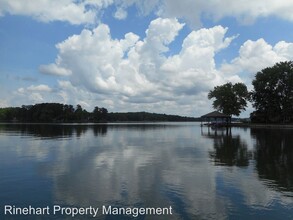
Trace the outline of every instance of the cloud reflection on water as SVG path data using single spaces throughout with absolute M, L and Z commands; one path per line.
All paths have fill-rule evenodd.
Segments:
M 58 129 L 47 129 L 56 133 L 50 139 L 50 133 L 34 133 L 37 129 L 22 129 L 17 131 L 21 133 L 6 137 L 7 128 L 1 124 L 0 129 L 1 154 L 9 152 L 17 155 L 19 160 L 34 161 L 38 175 L 49 179 L 52 183 L 52 203 L 75 206 L 94 206 L 109 205 L 143 207 L 166 207 L 172 205 L 175 212 L 172 219 L 224 219 L 238 212 L 244 215 L 247 210 L 272 208 L 272 204 L 279 202 L 288 208 L 292 202 L 292 197 L 285 196 L 284 192 L 292 194 L 290 181 L 292 177 L 291 170 L 291 162 L 284 159 L 279 165 L 289 168 L 284 170 L 272 168 L 275 174 L 280 171 L 279 175 L 269 175 L 271 170 L 262 169 L 261 164 L 265 158 L 271 158 L 263 152 L 270 153 L 270 149 L 265 148 L 261 143 L 268 134 L 261 134 L 254 130 L 244 130 L 234 129 L 230 132 L 218 131 L 217 136 L 213 132 L 208 136 L 202 134 L 198 125 L 184 125 L 169 124 L 165 125 L 112 125 L 100 127 L 96 126 L 84 126 L 59 129 L 62 133 L 56 132 Z M 279 154 L 272 156 L 273 160 L 290 157 L 289 138 L 283 151 L 278 150 Z M 284 178 L 288 180 L 287 185 L 282 182 Z M 69 134 L 64 138 L 60 138 L 64 133 Z M 244 204 L 247 208 L 241 208 Z

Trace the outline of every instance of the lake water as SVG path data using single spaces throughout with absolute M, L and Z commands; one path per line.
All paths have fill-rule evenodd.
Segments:
M 201 128 L 199 123 L 150 123 L 148 124 L 118 124 L 96 125 L 67 124 L 33 125 L 0 124 L 0 219 L 72 219 L 73 210 L 80 210 L 74 219 L 269 219 L 293 219 L 293 129 L 267 129 L 239 128 L 211 130 L 206 127 Z M 140 214 L 135 217 L 135 210 L 149 208 L 165 208 L 172 213 Z M 101 208 L 122 208 L 132 211 L 123 215 L 103 213 Z M 42 213 L 25 213 L 24 208 L 30 209 L 44 208 Z M 20 208 L 23 214 L 12 214 L 13 208 Z M 94 216 L 90 209 L 99 208 L 98 215 Z M 53 214 L 53 207 L 64 208 L 62 213 L 56 210 Z M 81 208 L 87 209 L 87 213 L 82 213 Z

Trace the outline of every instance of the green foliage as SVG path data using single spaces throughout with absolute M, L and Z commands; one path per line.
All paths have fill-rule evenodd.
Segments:
M 0 108 L 0 121 L 15 121 L 17 118 L 22 116 L 23 115 L 23 111 L 22 113 L 21 108 L 17 107 L 16 108 L 12 107 L 7 107 L 9 108 Z
M 128 112 L 126 113 L 108 113 L 108 121 L 117 122 L 126 122 L 145 121 L 149 122 L 154 121 L 162 121 L 160 122 L 166 121 L 170 121 L 174 122 L 179 121 L 177 122 L 190 121 L 200 121 L 200 119 L 196 118 L 188 117 L 184 117 L 176 115 L 172 115 L 160 114 L 144 112 Z
M 223 85 L 214 87 L 214 89 L 209 92 L 208 97 L 209 99 L 216 98 L 213 102 L 213 107 L 219 111 L 220 111 L 225 114 L 230 115 L 234 115 L 239 116 L 239 115 L 243 109 L 244 111 L 247 105 L 247 100 L 249 96 L 246 85 L 242 83 L 237 83 L 233 85 L 233 84 L 229 82 Z
M 293 122 L 293 64 L 292 60 L 287 62 L 281 62 L 276 64 L 272 67 L 265 68 L 256 74 L 255 78 L 252 83 L 255 89 L 251 92 L 251 99 L 256 110 L 256 111 L 251 114 L 252 121 L 263 122 Z
M 72 105 L 66 105 L 58 103 L 40 103 L 42 104 L 30 105 L 23 105 L 20 109 L 20 107 L 15 108 L 11 107 L 7 108 L 0 108 L 0 121 L 11 122 L 13 121 L 18 122 L 57 122 L 109 122 L 144 121 L 199 121 L 199 119 L 188 117 L 183 117 L 176 115 L 171 115 L 141 112 L 115 113 L 108 113 L 108 110 L 105 108 L 96 106 L 92 112 L 88 112 L 79 105 L 77 105 L 75 109 Z
M 4 121 L 9 122 L 13 121 L 16 122 L 93 122 L 93 117 L 91 116 L 95 113 L 89 113 L 78 104 L 75 110 L 72 105 L 66 105 L 58 103 L 39 103 L 41 104 L 30 105 L 28 106 L 24 105 L 20 108 L 21 107 L 12 108 L 14 107 L 4 108 L 0 108 L 0 121 Z M 100 116 L 98 121 L 104 120 L 106 119 L 107 111 L 106 109 L 102 108 L 104 113 Z
M 106 121 L 107 119 L 108 112 L 107 109 L 103 108 L 100 108 L 96 106 L 94 109 L 93 114 L 93 120 L 96 122 L 102 121 Z

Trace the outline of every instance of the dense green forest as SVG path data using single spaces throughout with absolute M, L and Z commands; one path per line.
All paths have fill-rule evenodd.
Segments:
M 257 73 L 254 80 L 251 82 L 254 88 L 251 94 L 251 100 L 253 106 L 256 110 L 251 113 L 251 119 L 253 122 L 266 123 L 293 123 L 293 61 L 288 61 L 277 63 L 271 67 L 265 68 Z
M 95 107 L 93 112 L 89 112 L 84 109 L 78 104 L 75 108 L 71 105 L 66 105 L 58 103 L 39 103 L 41 104 L 29 105 L 24 105 L 21 107 L 16 107 L 0 108 L 0 121 L 4 121 L 11 122 L 9 121 L 18 122 L 88 122 L 88 121 L 92 122 L 96 122 L 105 121 L 107 118 L 107 109 L 103 108 Z
M 252 82 L 253 90 L 249 91 L 248 92 L 246 84 L 240 83 L 232 84 L 231 82 L 218 86 L 214 87 L 214 89 L 209 92 L 208 97 L 210 99 L 214 99 L 213 103 L 213 107 L 219 111 L 231 116 L 234 115 L 239 116 L 240 112 L 245 110 L 247 106 L 247 102 L 249 101 L 255 109 L 250 116 L 251 121 L 255 123 L 293 123 L 293 61 L 287 61 L 278 63 L 271 67 L 268 67 L 256 73 L 255 78 Z
M 31 122 L 35 123 L 42 122 L 105 122 L 115 122 L 138 121 L 197 121 L 197 118 L 187 117 L 183 117 L 175 115 L 158 114 L 154 113 L 140 112 L 116 113 L 108 113 L 108 110 L 105 108 L 95 107 L 93 111 L 89 112 L 78 105 L 75 107 L 71 105 L 56 103 L 39 103 L 41 104 L 29 105 L 24 105 L 21 107 L 16 107 L 0 108 L 0 122 Z
M 114 122 L 117 121 L 168 121 L 172 122 L 181 121 L 200 121 L 200 119 L 199 118 L 189 117 L 184 117 L 176 115 L 170 115 L 153 113 L 143 112 L 128 112 L 126 113 L 108 113 L 108 121 Z

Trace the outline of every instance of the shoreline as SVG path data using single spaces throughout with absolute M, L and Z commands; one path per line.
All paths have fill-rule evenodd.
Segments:
M 293 128 L 293 124 L 268 124 L 254 123 L 256 124 L 252 123 L 231 123 L 230 127 L 242 127 L 259 128 Z
M 103 125 L 124 124 L 141 124 L 172 123 L 192 123 L 196 122 L 201 123 L 198 121 L 118 121 L 98 122 L 6 122 L 0 121 L 0 126 L 1 124 L 20 125 L 71 125 Z M 234 127 L 253 128 L 292 128 L 293 130 L 293 124 L 272 124 L 252 123 L 238 123 L 232 122 L 232 123 L 228 125 L 218 126 L 219 127 Z M 201 126 L 206 126 L 208 127 L 210 125 L 204 125 L 204 124 Z

